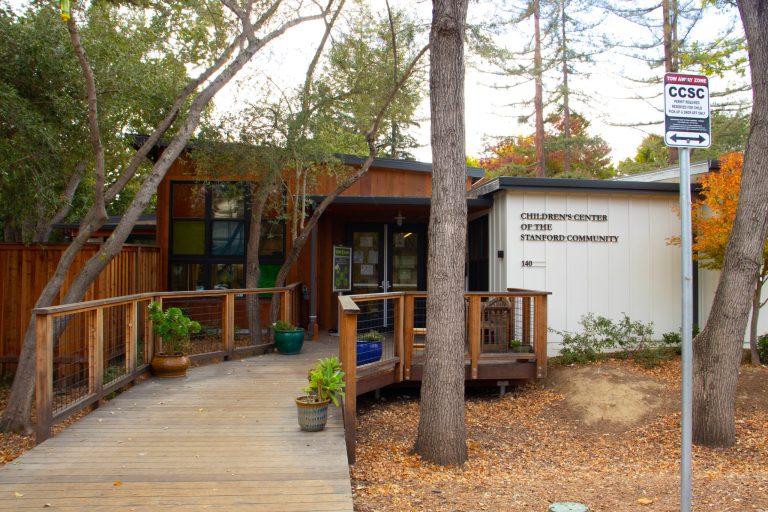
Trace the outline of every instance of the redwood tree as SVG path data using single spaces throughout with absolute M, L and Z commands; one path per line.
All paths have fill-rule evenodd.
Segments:
M 467 460 L 466 431 L 464 416 L 464 343 L 465 337 L 464 274 L 467 212 L 466 201 L 464 93 L 464 39 L 468 0 L 433 0 L 433 14 L 430 37 L 431 52 L 430 63 L 431 140 L 433 161 L 432 198 L 429 226 L 429 237 L 425 365 L 421 396 L 420 417 L 415 449 L 424 459 L 443 465 L 461 464 Z
M 739 202 L 730 238 L 726 249 L 722 271 L 706 327 L 694 341 L 693 439 L 695 443 L 710 446 L 731 446 L 735 441 L 734 406 L 743 337 L 761 264 L 768 223 L 768 146 L 768 11 L 768 0 L 738 0 L 738 6 L 748 42 L 753 104 L 750 130 L 745 152 Z

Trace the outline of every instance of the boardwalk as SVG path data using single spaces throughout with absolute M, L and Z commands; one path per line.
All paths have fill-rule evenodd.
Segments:
M 332 408 L 327 429 L 319 433 L 304 433 L 298 429 L 293 399 L 306 381 L 306 371 L 318 357 L 331 354 L 336 349 L 329 344 L 306 342 L 302 355 L 282 356 L 275 354 L 192 369 L 186 378 L 166 381 L 155 379 L 137 385 L 0 470 L 0 510 L 51 509 L 56 510 L 155 511 L 160 510 L 279 511 L 352 511 L 352 500 L 340 409 Z

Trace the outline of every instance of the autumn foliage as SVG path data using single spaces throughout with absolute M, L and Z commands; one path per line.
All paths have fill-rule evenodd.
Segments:
M 711 173 L 702 180 L 702 198 L 692 203 L 692 227 L 695 234 L 693 249 L 697 258 L 705 268 L 718 269 L 722 268 L 726 248 L 736 214 L 738 203 L 743 161 L 743 154 L 735 151 L 720 158 L 721 168 L 719 172 Z M 763 268 L 768 267 L 768 244 L 764 248 L 764 259 Z

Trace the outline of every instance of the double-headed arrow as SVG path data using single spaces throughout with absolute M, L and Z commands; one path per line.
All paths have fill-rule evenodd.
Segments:
M 706 139 L 701 135 L 694 137 L 690 137 L 678 136 L 677 134 L 673 134 L 670 138 L 672 140 L 676 143 L 679 141 L 692 142 L 697 142 L 701 145 Z

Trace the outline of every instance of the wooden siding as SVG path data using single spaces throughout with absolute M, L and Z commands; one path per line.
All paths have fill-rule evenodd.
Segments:
M 55 269 L 61 255 L 67 246 L 63 244 L 50 244 L 25 246 L 20 244 L 0 244 L 0 282 L 3 288 L 0 298 L 0 367 L 3 373 L 14 370 L 25 331 L 35 302 Z M 82 300 L 91 300 L 160 290 L 159 273 L 160 260 L 158 248 L 143 246 L 124 246 L 120 254 L 105 268 Z M 100 245 L 88 245 L 84 247 L 76 259 L 55 304 L 59 303 L 69 284 L 88 259 L 95 255 Z

